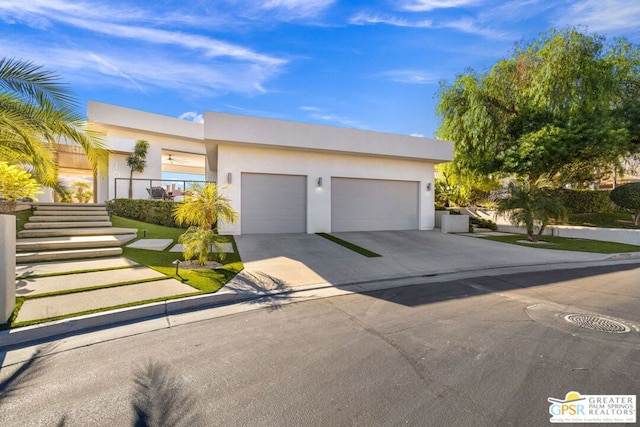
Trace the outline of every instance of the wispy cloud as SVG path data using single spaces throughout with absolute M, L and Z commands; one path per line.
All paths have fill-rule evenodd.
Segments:
M 299 109 L 306 112 L 308 117 L 316 121 L 326 122 L 352 128 L 367 129 L 367 126 L 364 125 L 356 120 L 351 119 L 346 117 L 334 114 L 322 108 L 314 106 L 303 106 Z
M 280 18 L 284 17 L 290 19 L 294 19 L 315 17 L 324 12 L 329 7 L 334 4 L 336 0 L 268 0 L 260 6 L 261 9 L 269 11 L 274 11 L 278 14 Z
M 393 70 L 378 74 L 379 77 L 390 80 L 394 82 L 409 84 L 430 84 L 438 82 L 439 78 L 435 74 L 417 70 Z
M 475 6 L 481 3 L 483 0 L 410 0 L 404 2 L 401 6 L 402 9 L 416 12 L 424 12 L 437 9 L 456 8 Z
M 421 28 L 429 28 L 433 26 L 433 22 L 430 20 L 411 20 L 404 18 L 389 16 L 384 16 L 377 14 L 372 14 L 364 12 L 361 12 L 350 18 L 349 23 L 353 25 L 368 25 L 383 24 L 400 27 Z
M 509 31 L 505 31 L 491 28 L 484 26 L 480 20 L 472 18 L 464 18 L 456 20 L 430 20 L 410 19 L 403 17 L 375 14 L 371 14 L 366 12 L 361 12 L 350 18 L 349 23 L 353 25 L 375 25 L 380 24 L 400 27 L 419 28 L 424 28 L 436 30 L 446 29 L 455 30 L 464 33 L 482 36 L 490 39 L 501 40 L 511 39 L 512 35 Z
M 203 114 L 201 114 L 191 111 L 182 114 L 177 118 L 198 123 L 204 123 L 204 119 Z
M 3 0 L 0 4 L 0 20 L 10 23 L 21 23 L 40 30 L 60 26 L 69 26 L 82 33 L 83 45 L 80 49 L 72 38 L 54 39 L 50 42 L 38 44 L 36 49 L 31 43 L 24 42 L 22 47 L 31 59 L 58 70 L 72 70 L 71 77 L 82 78 L 93 72 L 93 83 L 112 84 L 122 84 L 143 92 L 145 86 L 152 85 L 168 88 L 179 88 L 198 93 L 236 92 L 250 94 L 266 92 L 265 83 L 282 72 L 282 67 L 289 61 L 241 45 L 198 34 L 195 28 L 183 25 L 177 30 L 154 28 L 167 20 L 160 14 L 140 8 L 99 3 L 79 2 L 68 0 Z M 173 11 L 171 16 L 179 19 L 178 23 L 190 22 L 189 15 Z M 11 46 L 6 51 L 16 47 L 20 42 L 4 40 L 3 46 Z M 120 45 L 130 41 L 136 42 L 122 49 Z M 95 79 L 96 74 L 103 77 Z
M 640 2 L 628 0 L 585 0 L 581 1 L 574 1 L 561 13 L 556 21 L 556 25 L 586 25 L 590 31 L 614 33 L 614 34 L 631 29 L 635 29 L 638 33 L 640 18 Z

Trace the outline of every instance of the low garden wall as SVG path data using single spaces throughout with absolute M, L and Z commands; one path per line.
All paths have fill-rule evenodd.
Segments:
M 6 323 L 12 314 L 15 308 L 15 300 L 16 282 L 15 278 L 16 268 L 16 217 L 13 215 L 0 215 L 0 236 L 4 236 L 0 240 L 0 323 Z
M 469 215 L 443 215 L 441 218 L 441 232 L 446 233 L 469 233 Z

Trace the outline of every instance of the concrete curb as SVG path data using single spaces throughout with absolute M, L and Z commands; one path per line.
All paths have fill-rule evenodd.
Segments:
M 200 295 L 91 314 L 8 330 L 0 331 L 0 350 L 36 341 L 50 339 L 73 333 L 86 332 L 97 329 L 174 315 L 181 313 L 217 307 L 281 295 L 298 293 L 329 288 L 338 288 L 345 292 L 366 292 L 420 284 L 445 282 L 484 275 L 504 275 L 527 271 L 580 268 L 592 266 L 629 263 L 640 259 L 640 252 L 625 254 L 616 254 L 597 261 L 562 262 L 557 264 L 496 266 L 480 269 L 445 271 L 428 274 L 403 276 L 398 275 L 363 281 L 354 281 L 338 284 L 333 284 L 327 282 L 280 290 L 250 293 L 242 293 L 223 289 L 213 294 Z

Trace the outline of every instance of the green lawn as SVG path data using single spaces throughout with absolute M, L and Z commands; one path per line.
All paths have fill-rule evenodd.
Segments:
M 575 251 L 610 254 L 608 253 L 636 252 L 640 251 L 640 246 L 611 242 L 606 242 L 591 240 L 575 239 L 551 236 L 543 236 L 540 240 L 548 244 L 542 243 L 535 244 L 523 242 L 527 239 L 526 235 L 506 235 L 502 236 L 486 236 L 481 238 L 495 241 L 529 247 L 544 249 Z
M 199 270 L 191 270 L 179 269 L 180 278 L 186 283 L 205 293 L 214 292 L 221 288 L 228 281 L 236 275 L 243 267 L 233 236 L 220 236 L 225 240 L 233 244 L 234 252 L 227 255 L 224 261 L 215 258 L 211 260 L 222 262 L 223 266 L 214 270 L 209 269 Z M 175 266 L 173 262 L 177 259 L 183 261 L 182 253 L 163 251 L 155 251 L 123 247 L 123 256 L 171 277 L 175 277 Z M 172 239 L 174 243 L 178 243 L 178 237 L 186 231 L 184 229 L 154 225 L 120 217 L 113 216 L 111 220 L 114 227 L 135 228 L 139 230 L 138 236 L 142 237 L 142 230 L 147 230 L 145 238 L 156 239 Z

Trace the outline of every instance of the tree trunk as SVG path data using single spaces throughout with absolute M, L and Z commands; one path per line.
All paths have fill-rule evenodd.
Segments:
M 534 235 L 534 231 L 532 227 L 527 227 L 527 230 L 528 240 L 532 242 L 536 242 L 537 241 L 537 237 Z
M 128 197 L 131 201 L 132 197 L 133 199 L 132 194 L 133 190 L 132 189 L 132 183 L 133 169 L 131 169 L 130 174 L 129 186 Z
M 540 237 L 543 233 L 545 229 L 545 225 L 543 224 L 540 228 L 540 229 L 535 239 L 535 242 L 538 242 Z

